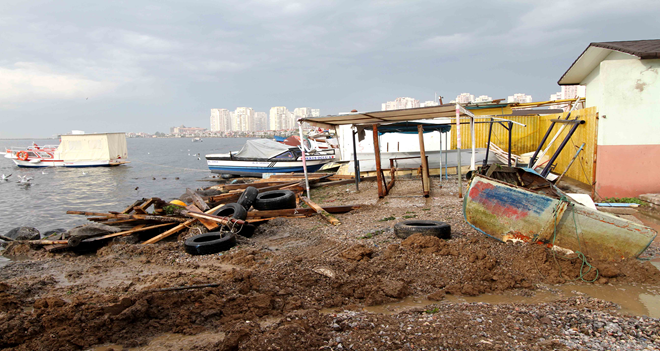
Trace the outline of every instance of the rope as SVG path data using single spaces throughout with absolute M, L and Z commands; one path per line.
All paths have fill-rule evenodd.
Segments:
M 596 275 L 593 280 L 588 280 L 584 279 L 585 275 L 589 274 L 594 267 L 588 262 L 586 256 L 580 251 L 575 251 L 578 257 L 571 258 L 567 256 L 562 256 L 560 257 L 571 261 L 579 258 L 582 262 L 580 269 L 580 273 L 578 277 L 573 279 L 568 279 L 563 277 L 561 266 L 557 260 L 557 254 L 555 250 L 553 250 L 553 258 L 558 267 L 560 277 L 569 281 L 574 281 L 579 279 L 585 282 L 593 283 L 598 279 L 599 273 L 597 268 L 595 269 Z M 569 202 L 566 196 L 562 195 L 554 210 L 554 228 L 552 244 L 554 248 L 557 234 L 557 229 L 558 209 L 562 202 L 566 202 L 572 208 L 572 215 L 575 227 L 576 236 L 580 250 L 582 250 L 581 243 L 579 236 L 579 231 L 575 215 L 575 207 L 573 203 Z M 585 272 L 585 266 L 589 269 Z

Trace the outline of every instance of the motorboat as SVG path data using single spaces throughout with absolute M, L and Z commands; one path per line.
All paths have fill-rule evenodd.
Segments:
M 193 138 L 192 141 L 193 142 L 203 142 L 203 139 L 199 137 L 195 137 L 197 138 Z
M 82 134 L 62 135 L 60 144 L 39 146 L 35 143 L 28 147 L 13 147 L 6 149 L 5 157 L 12 160 L 18 167 L 82 167 L 115 166 L 127 163 L 127 147 L 125 133 L 99 133 L 97 134 Z
M 206 155 L 207 163 L 210 170 L 215 173 L 243 176 L 253 176 L 260 177 L 265 173 L 287 173 L 291 172 L 298 173 L 303 172 L 303 162 L 302 151 L 299 147 L 287 145 L 268 139 L 258 139 L 254 140 L 248 140 L 240 151 L 223 154 L 212 154 Z M 315 172 L 325 165 L 335 160 L 335 154 L 320 153 L 313 151 L 306 153 L 304 162 L 308 172 Z

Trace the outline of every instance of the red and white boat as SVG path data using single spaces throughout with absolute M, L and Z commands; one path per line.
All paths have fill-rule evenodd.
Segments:
M 62 135 L 60 144 L 39 146 L 35 144 L 26 148 L 20 148 L 12 147 L 6 150 L 4 157 L 12 160 L 18 167 L 82 167 L 115 166 L 127 163 L 127 147 L 124 133 L 101 133 L 97 134 L 84 134 Z

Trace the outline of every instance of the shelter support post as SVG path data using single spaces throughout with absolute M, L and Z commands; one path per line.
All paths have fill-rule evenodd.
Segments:
M 373 123 L 373 139 L 375 160 L 377 177 L 378 194 L 379 198 L 384 198 L 387 194 L 387 189 L 385 185 L 384 187 L 384 182 L 381 164 L 381 160 L 380 149 L 378 134 L 378 125 Z
M 511 167 L 512 165 L 511 155 L 512 141 L 512 128 L 513 124 L 512 122 L 508 122 L 508 166 Z
M 357 142 L 356 137 L 357 139 L 357 130 L 353 131 L 352 130 L 353 142 L 353 149 L 354 167 L 354 171 L 355 181 L 356 191 L 359 191 L 360 173 L 359 162 L 358 160 L 356 146 Z
M 418 124 L 418 130 L 419 142 L 422 170 L 422 177 L 423 191 L 424 197 L 428 197 L 430 193 L 430 184 L 428 164 L 428 160 L 425 153 L 425 149 L 423 131 L 423 126 Z
M 475 161 L 476 163 L 476 148 L 475 127 L 475 122 L 473 117 L 470 117 L 470 123 L 471 143 L 472 152 L 471 157 L 471 161 L 470 170 L 474 171 L 476 168 Z
M 462 192 L 463 191 L 462 186 L 461 162 L 461 148 L 460 115 L 460 106 L 457 102 L 456 107 L 456 124 L 457 146 L 457 165 L 458 187 L 458 197 L 461 198 L 463 197 Z
M 299 120 L 299 126 L 300 144 L 300 148 L 302 152 L 302 158 L 304 174 L 306 186 L 307 196 L 307 198 L 311 199 L 308 175 L 306 164 L 306 156 L 304 144 L 304 140 L 302 126 L 302 121 Z
M 442 131 L 439 131 L 439 182 L 439 187 L 442 188 L 442 170 L 443 166 L 442 157 L 442 138 L 443 134 Z

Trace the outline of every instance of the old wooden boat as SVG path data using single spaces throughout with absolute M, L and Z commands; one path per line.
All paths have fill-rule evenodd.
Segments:
M 492 165 L 479 172 L 475 173 L 471 179 L 467 193 L 464 199 L 464 217 L 469 224 L 482 233 L 502 241 L 514 239 L 530 242 L 535 242 L 581 252 L 590 257 L 607 260 L 615 260 L 637 257 L 649 246 L 657 234 L 653 229 L 621 218 L 586 207 L 572 199 L 532 169 Z

